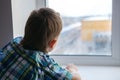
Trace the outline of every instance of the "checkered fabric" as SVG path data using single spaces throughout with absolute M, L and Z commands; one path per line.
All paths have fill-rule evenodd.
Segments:
M 10 42 L 4 47 L 3 48 L 0 54 L 0 55 L 2 59 L 0 59 L 0 80 L 71 80 L 72 78 L 72 74 L 65 69 L 61 67 L 51 58 L 50 57 L 50 56 L 42 52 L 33 50 L 27 50 L 25 49 L 19 44 L 22 38 L 20 37 L 14 39 Z

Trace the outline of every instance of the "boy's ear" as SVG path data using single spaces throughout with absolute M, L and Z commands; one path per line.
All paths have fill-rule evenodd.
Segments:
M 52 48 L 53 48 L 57 40 L 53 39 L 54 40 L 49 41 L 49 47 Z

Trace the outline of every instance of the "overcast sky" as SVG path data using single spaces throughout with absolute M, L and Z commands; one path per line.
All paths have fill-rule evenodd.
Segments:
M 49 6 L 50 7 L 61 13 L 62 15 L 69 16 L 75 16 L 73 17 L 78 16 L 82 16 L 97 15 L 103 15 L 108 14 L 110 13 L 111 15 L 112 9 L 112 0 L 49 0 L 48 4 Z

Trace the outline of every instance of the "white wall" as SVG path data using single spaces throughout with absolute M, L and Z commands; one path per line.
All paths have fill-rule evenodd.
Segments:
M 11 0 L 12 6 L 12 11 L 13 25 L 13 31 L 14 37 L 18 36 L 22 36 L 21 35 L 23 36 L 24 32 L 24 29 L 26 21 L 28 17 L 32 10 L 36 9 L 36 0 Z

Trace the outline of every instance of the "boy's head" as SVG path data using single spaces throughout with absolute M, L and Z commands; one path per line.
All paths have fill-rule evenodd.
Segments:
M 62 29 L 62 22 L 59 14 L 53 10 L 49 8 L 42 8 L 38 10 L 34 10 L 29 17 L 26 23 L 25 30 L 25 32 L 23 40 L 21 42 L 22 46 L 26 49 L 35 50 L 39 50 L 44 52 L 48 52 L 52 50 L 53 49 L 59 35 Z

